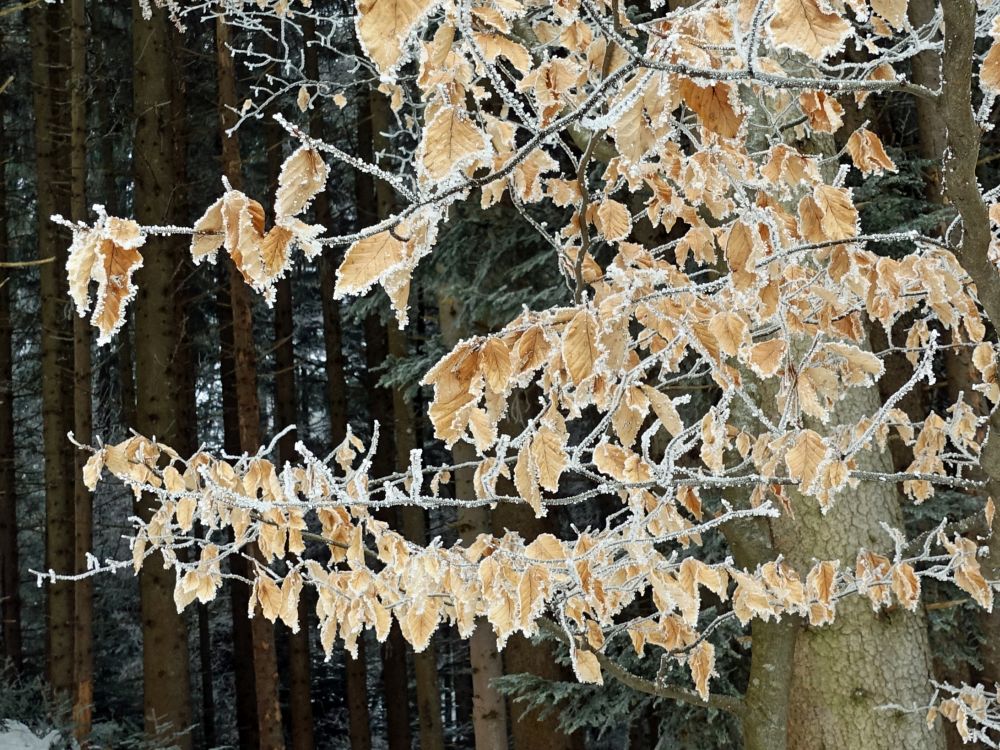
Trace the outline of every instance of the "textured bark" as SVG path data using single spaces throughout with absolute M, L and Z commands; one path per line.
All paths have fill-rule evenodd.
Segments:
M 422 652 L 413 654 L 414 670 L 421 750 L 443 750 L 444 744 L 437 662 L 436 638 L 432 637 L 430 643 Z M 393 389 L 394 437 L 396 452 L 396 471 L 406 471 L 410 465 L 410 453 L 418 446 L 417 425 L 413 404 L 407 399 L 403 388 L 399 387 Z M 427 539 L 425 509 L 414 506 L 403 506 L 399 513 L 404 535 L 409 541 L 425 546 Z M 398 359 L 408 357 L 407 334 L 391 323 L 388 327 L 388 346 L 390 355 Z
M 492 680 L 503 675 L 503 667 L 495 637 L 489 624 L 482 617 L 477 623 L 469 644 L 472 679 L 472 717 L 476 750 L 494 750 L 508 747 L 506 710 L 504 698 L 491 684 Z M 490 522 L 488 508 L 478 507 L 459 508 L 457 523 L 459 536 L 465 544 L 471 544 L 479 534 L 490 531 Z M 446 347 L 454 347 L 463 336 L 457 302 L 452 298 L 440 297 L 438 302 L 441 333 Z M 472 467 L 454 471 L 456 498 L 475 498 Z M 459 464 L 475 460 L 474 447 L 460 440 L 452 449 L 454 463 Z
M 236 397 L 241 451 L 254 452 L 260 447 L 260 410 L 256 378 L 256 355 L 253 337 L 252 302 L 249 291 L 234 263 L 227 259 L 231 304 Z M 251 619 L 252 649 L 259 748 L 263 750 L 276 750 L 284 748 L 278 688 L 278 676 L 273 625 L 263 617 L 258 604 Z M 242 167 L 236 135 L 226 135 L 235 122 L 237 102 L 234 65 L 228 45 L 229 30 L 221 16 L 216 19 L 216 48 L 219 94 L 218 99 L 222 144 L 222 164 L 224 172 L 234 189 L 242 189 Z M 255 544 L 250 546 L 250 555 L 260 558 Z
M 929 750 L 945 746 L 940 728 L 928 729 L 920 712 L 905 714 L 878 708 L 890 704 L 912 707 L 925 705 L 930 697 L 931 657 L 923 612 L 911 613 L 899 609 L 875 614 L 864 597 L 850 597 L 838 603 L 834 624 L 817 628 L 803 624 L 795 640 L 788 700 L 788 747 L 805 750 L 854 747 L 888 750 L 903 747 Z M 770 522 L 772 545 L 803 577 L 815 560 L 838 560 L 842 567 L 853 567 L 859 549 L 870 549 L 891 552 L 892 543 L 880 524 L 903 528 L 898 491 L 892 484 L 869 482 L 840 494 L 826 514 L 822 514 L 815 499 L 789 492 L 794 515 L 786 513 Z M 850 425 L 878 409 L 879 399 L 876 388 L 851 388 L 835 409 L 830 422 Z M 862 469 L 892 472 L 891 458 L 885 452 L 859 461 Z M 761 389 L 758 403 L 771 403 L 774 394 Z M 754 628 L 754 650 L 759 646 Z
M 144 248 L 144 265 L 135 275 L 139 290 L 135 305 L 136 335 L 136 356 L 137 430 L 172 445 L 179 436 L 177 419 L 175 355 L 177 340 L 173 303 L 180 248 L 178 239 L 150 237 Z M 135 159 L 135 217 L 141 224 L 162 224 L 172 218 L 170 204 L 174 175 L 171 112 L 161 104 L 170 100 L 172 63 L 169 52 L 169 27 L 165 11 L 156 10 L 147 21 L 137 0 L 133 3 L 134 109 L 136 120 L 134 152 L 142 157 Z M 185 618 L 178 614 L 173 600 L 174 572 L 164 569 L 158 554 L 148 558 L 139 576 L 143 631 L 143 678 L 145 727 L 153 742 L 166 742 L 167 737 L 184 748 L 192 747 L 188 731 L 191 721 L 189 666 Z M 143 496 L 139 514 L 148 519 L 159 505 L 152 496 Z
M 13 399 L 11 300 L 9 283 L 0 287 L 0 637 L 3 643 L 1 671 L 10 667 L 17 675 L 23 667 L 21 604 L 19 586 L 19 560 L 16 480 L 14 454 L 14 422 Z M 11 261 L 8 239 L 8 207 L 6 185 L 6 167 L 9 152 L 4 131 L 0 128 L 0 204 L 0 263 Z
M 87 84 L 86 80 L 87 24 L 85 0 L 71 0 L 69 7 L 71 19 L 70 36 L 70 103 L 70 122 L 71 220 L 82 221 L 87 219 L 86 177 L 87 137 Z M 91 732 L 93 693 L 93 578 L 86 578 L 74 584 L 74 674 L 75 684 L 73 714 L 74 736 L 83 744 Z M 91 333 L 89 320 L 74 315 L 73 326 L 74 386 L 73 393 L 75 438 L 88 446 L 92 441 Z M 88 454 L 76 450 L 74 475 L 75 531 L 74 571 L 78 573 L 86 572 L 86 555 L 91 551 L 93 530 L 93 497 L 83 481 L 82 471 Z
M 48 219 L 54 213 L 68 214 L 68 197 L 65 180 L 58 179 L 60 167 L 68 162 L 67 145 L 55 123 L 66 121 L 65 44 L 60 44 L 57 31 L 66 28 L 65 10 L 56 6 L 42 5 L 33 7 L 30 12 L 35 129 L 38 233 L 38 254 L 41 259 L 54 257 L 56 261 L 40 266 L 42 374 L 42 402 L 46 524 L 45 568 L 63 572 L 72 571 L 74 562 L 73 460 L 65 434 L 72 428 L 71 374 L 72 370 L 72 334 L 66 307 L 66 283 L 63 273 L 68 237 Z M 74 592 L 71 583 L 61 582 L 47 585 L 46 675 L 57 698 L 71 700 L 74 683 L 73 625 Z
M 944 79 L 937 112 L 946 134 L 943 167 L 944 194 L 958 210 L 962 221 L 962 233 L 956 256 L 975 284 L 979 300 L 995 329 L 1000 323 L 1000 276 L 988 255 L 991 239 L 988 212 L 976 178 L 976 168 L 980 153 L 981 130 L 975 120 L 971 99 L 972 59 L 974 54 L 976 6 L 973 0 L 956 0 L 942 4 L 945 23 L 945 44 L 942 65 Z M 989 684 L 1000 676 L 1000 651 L 995 640 L 1000 636 L 1000 612 L 995 605 L 992 613 L 982 613 L 984 642 L 980 654 L 983 665 L 982 678 Z M 987 491 L 995 499 L 1000 497 L 1000 413 L 994 410 L 990 420 L 990 438 L 982 450 L 980 465 L 988 480 Z M 989 555 L 983 561 L 983 573 L 987 580 L 996 580 L 1000 575 L 1000 536 L 994 529 L 988 540 Z

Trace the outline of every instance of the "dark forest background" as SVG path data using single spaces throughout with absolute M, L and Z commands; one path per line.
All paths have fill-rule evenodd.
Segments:
M 339 250 L 310 262 L 299 257 L 270 308 L 235 278 L 229 260 L 193 267 L 184 237 L 151 241 L 139 286 L 160 302 L 131 318 L 111 344 L 97 348 L 71 308 L 64 269 L 70 232 L 47 220 L 53 214 L 90 221 L 92 203 L 145 224 L 191 225 L 222 192 L 222 173 L 268 205 L 282 160 L 294 147 L 268 116 L 243 122 L 235 139 L 221 138 L 238 109 L 273 72 L 271 66 L 229 56 L 225 35 L 237 49 L 248 44 L 247 32 L 207 21 L 178 32 L 161 11 L 146 21 L 129 3 L 68 0 L 60 4 L 29 2 L 0 9 L 0 590 L 3 623 L 0 717 L 21 721 L 40 733 L 57 728 L 99 747 L 270 747 L 282 737 L 293 748 L 463 748 L 475 746 L 470 644 L 445 627 L 424 654 L 414 655 L 396 630 L 385 645 L 368 635 L 354 661 L 338 646 L 326 661 L 306 600 L 300 634 L 246 617 L 247 588 L 236 583 L 212 603 L 174 611 L 172 572 L 102 575 L 79 585 L 42 583 L 35 572 L 83 570 L 88 546 L 97 559 L 129 559 L 130 516 L 143 511 L 127 489 L 105 482 L 92 497 L 79 483 L 80 455 L 65 437 L 72 430 L 82 442 L 121 440 L 133 427 L 192 452 L 202 444 L 237 454 L 295 424 L 276 449 L 278 461 L 293 460 L 296 439 L 320 456 L 341 442 L 348 426 L 367 442 L 374 419 L 383 426 L 376 475 L 409 463 L 409 449 L 420 445 L 438 463 L 450 460 L 426 423 L 420 377 L 458 337 L 494 329 L 521 311 L 569 300 L 550 249 L 508 204 L 481 213 L 474 198 L 447 223 L 436 253 L 420 266 L 411 295 L 411 324 L 399 332 L 382 291 L 341 305 L 332 296 Z M 611 682 L 601 687 L 576 685 L 560 647 L 515 636 L 502 654 L 484 653 L 502 668 L 500 717 L 514 750 L 602 747 L 720 748 L 738 745 L 736 726 L 721 713 L 670 703 Z M 847 113 L 879 133 L 901 172 L 856 185 L 858 202 L 872 231 L 935 230 L 942 218 L 935 166 L 941 135 L 905 98 L 891 98 Z M 389 170 L 410 145 L 394 136 L 394 114 L 370 82 L 351 72 L 352 33 L 348 23 L 329 45 L 342 45 L 340 57 L 293 45 L 313 80 L 332 82 L 303 114 L 293 87 L 266 107 L 353 153 L 381 159 Z M 991 626 L 972 605 L 943 590 L 930 605 L 931 635 L 940 677 L 954 682 L 995 679 L 1000 662 Z M 327 192 L 312 206 L 313 219 L 337 235 L 371 224 L 392 206 L 390 194 L 342 165 L 335 165 Z M 385 517 L 414 538 L 451 540 L 478 529 L 449 509 L 409 509 Z M 614 507 L 597 505 L 540 522 L 508 507 L 490 514 L 493 529 L 516 528 L 526 536 L 596 520 Z M 720 690 L 745 685 L 749 650 L 734 627 L 736 646 L 718 666 Z M 268 691 L 281 706 L 277 737 L 261 737 L 257 711 Z M 249 654 L 273 647 L 278 680 L 262 684 Z M 968 363 L 956 355 L 937 387 L 958 390 L 968 381 Z M 621 661 L 652 677 L 659 666 L 622 652 Z M 185 718 L 150 729 L 151 707 Z M 919 530 L 935 519 L 908 505 L 908 524 Z M 329 15 L 348 15 L 354 8 L 313 0 Z M 933 404 L 933 388 L 909 396 Z M 952 508 L 968 500 L 952 492 Z

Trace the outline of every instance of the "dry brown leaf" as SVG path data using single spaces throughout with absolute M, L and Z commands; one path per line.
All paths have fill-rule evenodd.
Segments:
M 574 649 L 572 653 L 572 664 L 574 673 L 580 683 L 603 685 L 603 678 L 599 661 L 596 655 L 592 652 L 588 650 L 578 649 Z
M 715 650 L 713 645 L 704 639 L 691 651 L 688 657 L 688 664 L 698 693 L 704 702 L 709 700 L 709 681 L 712 676 L 718 676 L 715 667 Z
M 826 446 L 822 437 L 813 430 L 805 429 L 798 434 L 792 448 L 785 455 L 785 462 L 791 478 L 800 482 L 800 487 L 806 492 L 817 475 L 818 468 L 826 454 Z
M 722 352 L 730 356 L 735 356 L 747 338 L 748 327 L 746 322 L 740 314 L 732 312 L 719 312 L 714 315 L 708 324 L 709 330 L 715 338 Z
M 535 477 L 535 471 L 529 443 L 525 442 L 519 450 L 514 469 L 514 482 L 517 492 L 530 506 L 534 510 L 536 517 L 541 517 L 545 514 L 542 504 L 541 493 Z
M 687 106 L 698 115 L 699 121 L 704 128 L 727 138 L 735 138 L 739 132 L 743 116 L 735 110 L 732 101 L 732 86 L 722 82 L 703 87 L 688 79 L 681 79 L 679 86 L 679 90 Z
M 882 142 L 874 132 L 862 128 L 855 131 L 848 140 L 847 149 L 855 166 L 864 174 L 880 174 L 884 171 L 893 172 L 897 171 L 894 163 L 885 152 Z
M 559 484 L 559 479 L 567 463 L 567 458 L 565 450 L 566 436 L 557 432 L 548 426 L 542 426 L 535 435 L 531 443 L 531 454 L 538 471 L 538 479 L 540 486 L 552 492 L 557 492 Z
M 578 385 L 592 375 L 599 355 L 597 344 L 598 323 L 595 317 L 589 310 L 583 309 L 578 312 L 566 327 L 562 340 L 562 356 L 568 372 L 574 384 Z
M 433 4 L 430 0 L 361 0 L 358 4 L 358 16 L 356 22 L 358 37 L 364 49 L 382 74 L 391 74 L 403 59 L 403 52 L 408 42 L 410 33 Z
M 643 385 L 643 391 L 649 400 L 652 408 L 657 418 L 670 434 L 676 437 L 683 431 L 684 427 L 676 408 L 669 396 L 648 385 Z
M 445 107 L 440 109 L 426 126 L 421 147 L 423 165 L 432 180 L 441 180 L 452 173 L 465 167 L 471 158 L 481 154 L 486 149 L 486 140 L 483 134 L 462 110 L 455 107 Z
M 392 269 L 404 261 L 406 254 L 406 244 L 387 230 L 355 242 L 348 250 L 337 272 L 337 282 L 335 290 L 335 298 L 339 299 L 349 295 L 363 293 Z
M 490 337 L 484 345 L 480 353 L 479 361 L 484 376 L 491 389 L 498 394 L 504 393 L 512 373 L 511 356 L 509 349 L 502 339 L 495 337 Z
M 615 200 L 607 199 L 600 203 L 595 213 L 595 224 L 598 230 L 607 241 L 615 242 L 625 239 L 631 231 L 632 225 L 630 213 L 625 205 Z
M 305 209 L 318 193 L 325 189 L 329 173 L 329 168 L 318 151 L 304 144 L 290 155 L 282 165 L 275 197 L 275 212 L 279 223 L 285 218 L 299 213 Z
M 781 368 L 786 348 L 785 339 L 776 338 L 760 342 L 750 347 L 747 358 L 747 362 L 753 371 L 762 377 L 771 377 Z
M 851 32 L 851 26 L 840 14 L 824 11 L 817 0 L 777 0 L 774 4 L 774 14 L 769 24 L 770 35 L 778 48 L 787 47 L 805 54 L 813 60 L 819 61 L 840 49 L 844 41 Z

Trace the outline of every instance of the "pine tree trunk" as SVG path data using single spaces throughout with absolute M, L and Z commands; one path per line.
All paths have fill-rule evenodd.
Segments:
M 485 620 L 480 619 L 469 642 L 469 647 L 472 676 L 472 716 L 476 750 L 496 750 L 508 747 L 506 706 L 503 696 L 491 685 L 491 681 L 503 675 L 502 662 L 491 627 Z M 490 528 L 489 512 L 485 507 L 469 507 L 458 510 L 458 532 L 464 544 L 471 544 L 480 533 L 488 532 Z M 447 348 L 454 347 L 463 336 L 459 315 L 458 302 L 447 297 L 439 297 L 439 321 L 443 340 Z M 456 498 L 475 498 L 472 467 L 459 469 L 454 472 Z M 474 447 L 461 440 L 452 448 L 454 463 L 459 464 L 472 461 L 476 458 Z
M 436 637 L 432 638 L 427 648 L 413 656 L 421 750 L 444 750 L 444 741 L 438 679 Z M 418 447 L 417 426 L 413 405 L 407 400 L 403 387 L 395 387 L 393 391 L 394 436 L 397 471 L 406 471 L 410 467 L 410 452 Z M 399 512 L 404 536 L 410 541 L 424 546 L 427 542 L 425 510 L 421 507 L 405 506 Z M 387 333 L 389 354 L 400 361 L 409 355 L 406 334 L 395 325 L 389 324 Z
M 180 243 L 174 238 L 149 237 L 144 249 L 144 266 L 135 274 L 139 291 L 135 307 L 137 428 L 144 435 L 153 435 L 170 445 L 178 438 L 175 353 L 178 342 L 174 316 L 175 277 L 180 257 Z M 144 19 L 139 1 L 133 2 L 134 110 L 136 120 L 135 141 L 135 217 L 141 224 L 159 225 L 172 219 L 169 210 L 174 174 L 171 112 L 161 104 L 170 100 L 172 62 L 169 52 L 169 28 L 165 10 L 155 10 L 150 19 Z M 140 574 L 140 586 L 143 632 L 144 713 L 147 733 L 154 742 L 165 742 L 167 737 L 184 749 L 192 746 L 190 734 L 191 713 L 186 623 L 173 602 L 174 572 L 164 569 L 158 554 L 148 558 Z M 151 495 L 143 497 L 139 514 L 148 519 L 159 505 Z
M 256 693 L 252 655 L 253 643 L 250 622 L 247 616 L 250 591 L 245 583 L 234 580 L 230 582 L 230 606 L 231 610 L 237 733 L 241 750 L 257 750 L 258 744 Z M 239 418 L 236 391 L 232 312 L 229 289 L 229 262 L 220 263 L 216 304 L 220 344 L 220 386 L 222 401 L 224 449 L 230 456 L 240 452 Z M 243 578 L 249 578 L 248 562 L 243 557 L 232 557 L 230 561 L 232 572 Z
M 0 635 L 3 641 L 3 664 L 0 669 L 11 668 L 16 676 L 23 669 L 23 658 L 18 536 L 17 501 L 15 461 L 13 394 L 13 335 L 11 315 L 10 284 L 5 282 L 0 288 L 0 623 Z M 0 127 L 0 160 L 4 165 L 0 170 L 0 262 L 12 261 L 8 239 L 8 211 L 6 184 L 6 167 L 9 157 L 6 135 Z
M 372 419 L 380 423 L 379 443 L 373 464 L 374 476 L 385 476 L 393 471 L 395 456 L 393 428 L 392 392 L 376 385 L 381 373 L 377 372 L 386 361 L 388 354 L 385 326 L 381 324 L 377 314 L 371 314 L 364 322 L 366 346 L 365 352 L 368 375 L 366 381 L 369 399 L 369 412 Z M 393 620 L 389 636 L 381 648 L 383 664 L 382 674 L 389 750 L 408 750 L 411 746 L 406 655 L 408 648 L 397 622 Z M 358 151 L 360 159 L 371 162 L 375 151 L 380 147 L 376 140 L 388 126 L 382 95 L 374 94 L 371 99 L 363 98 L 359 101 L 358 116 Z M 355 172 L 355 195 L 359 221 L 363 227 L 375 221 L 380 213 L 375 205 L 376 187 L 371 176 L 361 172 Z M 398 527 L 397 514 L 388 508 L 376 512 L 376 518 Z
M 333 298 L 336 280 L 336 265 L 328 250 L 320 258 L 321 296 L 325 361 L 326 393 L 330 425 L 330 447 L 337 447 L 346 437 L 348 422 L 342 331 L 339 303 Z M 364 638 L 358 638 L 358 659 L 345 654 L 345 686 L 349 725 L 350 750 L 371 750 L 370 714 L 368 705 L 367 670 Z M 307 43 L 305 57 L 306 75 L 313 80 L 319 80 L 318 54 L 316 45 L 307 44 L 315 37 L 315 26 L 310 18 L 304 24 L 304 38 Z M 317 222 L 330 230 L 334 227 L 327 190 L 323 190 L 315 198 L 313 208 Z M 313 113 L 310 126 L 312 132 L 320 137 L 323 125 L 320 112 L 317 108 Z
M 256 377 L 256 355 L 254 343 L 251 294 L 234 263 L 228 260 L 236 393 L 238 409 L 240 449 L 247 452 L 255 452 L 260 446 L 260 413 Z M 259 742 L 260 750 L 278 750 L 284 748 L 280 706 L 278 694 L 278 676 L 273 625 L 262 616 L 258 604 L 251 619 L 252 648 Z M 216 18 L 216 47 L 219 91 L 218 102 L 221 129 L 223 170 L 234 189 L 242 189 L 242 167 L 236 134 L 227 135 L 227 131 L 234 125 L 237 100 L 234 63 L 229 49 L 229 31 L 223 17 Z M 260 556 L 254 543 L 249 551 L 255 558 Z
M 40 266 L 42 372 L 42 404 L 46 510 L 45 567 L 60 572 L 72 571 L 74 564 L 74 488 L 72 476 L 74 462 L 66 436 L 72 425 L 72 335 L 66 308 L 66 284 L 63 270 L 69 238 L 48 219 L 54 213 L 68 214 L 68 195 L 60 172 L 68 162 L 67 144 L 55 125 L 65 123 L 65 60 L 59 57 L 67 45 L 61 44 L 56 32 L 66 28 L 66 13 L 59 6 L 41 5 L 30 9 L 30 29 L 32 53 L 32 82 L 34 93 L 38 238 L 39 259 L 54 258 L 53 262 Z M 73 621 L 74 593 L 72 583 L 61 582 L 47 585 L 46 674 L 51 688 L 57 698 L 71 701 L 74 687 Z
M 307 597 L 302 595 L 299 605 L 300 631 L 288 634 L 289 684 L 289 695 L 292 747 L 296 750 L 312 750 L 315 744 L 311 694 L 309 633 L 308 612 L 306 608 Z M 278 282 L 274 312 L 274 324 L 276 429 L 281 430 L 296 423 L 297 401 L 295 379 L 295 364 L 293 338 L 293 307 L 291 281 L 287 276 Z M 295 459 L 294 445 L 297 439 L 297 432 L 293 430 L 282 437 L 278 444 L 280 462 L 284 464 Z M 273 145 L 269 144 L 269 162 L 271 157 Z
M 87 136 L 87 84 L 86 80 L 87 24 L 85 0 L 70 0 L 71 112 L 70 122 L 71 217 L 75 222 L 87 219 L 86 178 Z M 75 738 L 85 744 L 91 730 L 93 694 L 93 578 L 86 578 L 74 584 L 74 660 L 75 682 L 73 718 Z M 92 441 L 91 362 L 91 336 L 89 320 L 74 315 L 73 322 L 74 375 L 74 433 L 77 441 L 88 446 Z M 86 558 L 92 547 L 93 505 L 92 494 L 83 481 L 83 467 L 88 455 L 77 450 L 74 477 L 75 515 L 75 572 L 80 573 L 87 571 Z

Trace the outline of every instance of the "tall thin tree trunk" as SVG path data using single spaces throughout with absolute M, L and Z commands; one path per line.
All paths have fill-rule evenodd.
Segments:
M 472 699 L 472 715 L 476 750 L 496 750 L 508 747 L 505 698 L 491 685 L 492 681 L 503 675 L 503 666 L 492 629 L 485 620 L 480 619 L 469 642 L 473 692 Z M 460 508 L 458 512 L 458 531 L 463 543 L 471 544 L 479 534 L 489 531 L 490 525 L 488 510 L 479 506 Z M 438 299 L 441 334 L 447 348 L 455 346 L 463 336 L 460 319 L 458 301 L 443 296 Z M 462 468 L 454 472 L 456 498 L 474 498 L 473 468 Z M 475 460 L 475 449 L 469 444 L 460 440 L 452 449 L 455 464 L 461 464 Z
M 252 654 L 253 642 L 250 621 L 247 617 L 249 598 L 249 590 L 246 584 L 233 579 L 230 583 L 230 597 L 232 625 L 233 666 L 235 685 L 236 721 L 240 750 L 257 750 L 258 744 L 256 692 Z M 236 392 L 232 310 L 229 287 L 229 262 L 220 264 L 216 304 L 220 349 L 220 384 L 225 452 L 233 456 L 240 452 L 239 413 Z M 232 557 L 230 561 L 232 573 L 246 579 L 249 574 L 247 561 L 241 557 Z
M 365 353 L 368 370 L 367 384 L 371 417 L 380 423 L 379 443 L 373 464 L 375 476 L 385 476 L 393 471 L 395 456 L 393 429 L 392 392 L 376 385 L 380 375 L 376 373 L 386 361 L 388 354 L 385 329 L 376 313 L 368 316 L 364 322 L 366 347 Z M 408 750 L 411 745 L 406 657 L 407 646 L 397 623 L 394 619 L 389 635 L 381 650 L 383 665 L 382 674 L 389 750 Z M 374 151 L 379 147 L 375 140 L 387 126 L 386 110 L 381 107 L 382 95 L 374 94 L 372 100 L 364 97 L 359 101 L 358 116 L 358 152 L 361 159 L 372 162 Z M 376 187 L 370 175 L 360 172 L 355 172 L 355 199 L 360 225 L 371 224 L 379 213 L 375 203 Z M 389 509 L 384 509 L 375 514 L 381 520 L 398 526 L 396 514 Z
M 291 737 L 293 750 L 312 750 L 315 745 L 311 692 L 311 677 L 308 608 L 309 597 L 303 593 L 299 601 L 300 628 L 297 633 L 288 632 L 288 679 Z M 294 330 L 294 311 L 291 278 L 287 276 L 277 282 L 274 312 L 275 390 L 275 427 L 279 431 L 297 422 L 297 399 L 295 375 Z M 270 122 L 266 129 L 266 136 L 269 194 L 273 196 L 276 189 L 281 162 L 281 131 L 276 122 Z M 296 430 L 291 430 L 281 438 L 278 445 L 279 459 L 282 464 L 295 460 L 294 445 L 298 438 Z
M 3 641 L 3 661 L 18 674 L 23 666 L 23 658 L 19 564 L 17 500 L 14 450 L 13 373 L 13 337 L 9 282 L 0 286 L 0 622 L 0 635 Z M 8 153 L 5 132 L 0 128 L 0 213 L 0 262 L 11 261 L 8 237 L 8 207 L 6 185 L 6 168 Z
M 87 24 L 85 0 L 70 0 L 71 26 L 70 32 L 71 80 L 71 136 L 71 218 L 75 221 L 86 221 L 87 94 L 86 67 L 87 45 Z M 85 578 L 75 584 L 74 654 L 75 688 L 73 717 L 74 736 L 83 744 L 91 732 L 93 693 L 93 578 Z M 84 318 L 74 315 L 73 326 L 74 374 L 74 435 L 84 445 L 92 442 L 91 362 L 91 342 L 90 323 Z M 83 466 L 88 456 L 77 450 L 74 477 L 75 515 L 75 572 L 86 572 L 86 557 L 92 546 L 93 506 L 92 494 L 83 481 Z
M 250 292 L 234 263 L 229 262 L 230 299 L 232 310 L 235 375 L 239 422 L 240 446 L 243 451 L 256 451 L 260 445 L 260 410 L 257 389 L 255 347 L 253 337 L 252 302 Z M 278 687 L 278 677 L 273 625 L 262 616 L 258 605 L 251 620 L 252 646 L 259 740 L 261 750 L 275 750 L 284 748 Z M 221 16 L 216 19 L 216 49 L 218 65 L 218 103 L 221 129 L 223 171 L 235 189 L 242 189 L 242 167 L 237 136 L 226 134 L 234 124 L 237 100 L 234 64 L 229 47 L 229 30 Z M 251 555 L 260 556 L 255 544 L 251 545 Z
M 173 135 L 170 109 L 163 104 L 170 101 L 172 91 L 169 28 L 166 12 L 158 8 L 145 20 L 139 0 L 133 2 L 134 115 L 136 119 L 135 140 L 135 216 L 141 224 L 159 225 L 172 219 L 171 203 L 174 175 Z M 175 355 L 177 340 L 173 301 L 181 247 L 176 239 L 150 236 L 144 250 L 144 265 L 137 273 L 138 294 L 135 311 L 136 329 L 136 356 L 137 430 L 172 445 L 178 438 Z M 164 569 L 158 554 L 147 560 L 140 574 L 140 586 L 143 632 L 143 667 L 144 711 L 147 734 L 157 742 L 173 742 L 183 748 L 193 747 L 190 735 L 191 713 L 186 621 L 177 611 L 173 600 L 174 572 Z M 153 496 L 144 496 L 139 513 L 148 520 L 159 505 Z
M 438 679 L 436 639 L 432 638 L 426 649 L 413 655 L 421 750 L 444 750 L 444 740 Z M 417 448 L 417 424 L 412 403 L 406 397 L 404 388 L 396 386 L 393 390 L 394 437 L 397 471 L 406 471 L 410 465 L 410 452 Z M 399 510 L 403 533 L 409 541 L 422 545 L 426 544 L 427 540 L 425 509 L 419 507 L 405 506 Z M 390 355 L 397 359 L 405 359 L 409 354 L 406 333 L 391 323 L 388 327 L 388 350 Z
M 56 126 L 65 123 L 65 91 L 58 88 L 55 81 L 64 81 L 58 32 L 66 23 L 64 8 L 41 4 L 31 9 L 32 82 L 34 97 L 38 230 L 38 256 L 55 260 L 40 267 L 42 371 L 42 404 L 46 510 L 45 567 L 59 572 L 72 571 L 74 564 L 74 490 L 72 477 L 73 461 L 65 435 L 72 426 L 72 391 L 66 387 L 72 372 L 72 335 L 65 305 L 65 280 L 63 270 L 69 240 L 48 218 L 55 213 L 68 213 L 66 182 L 60 171 L 67 162 L 66 144 Z M 57 699 L 71 701 L 74 685 L 73 621 L 74 595 L 72 583 L 60 582 L 47 586 L 46 675 Z

